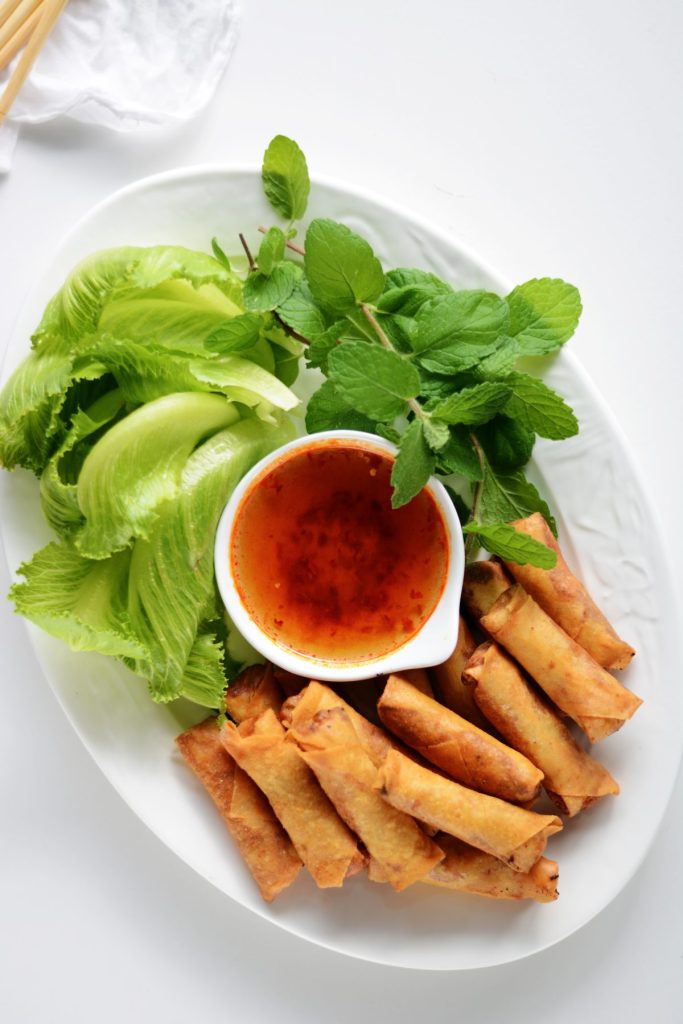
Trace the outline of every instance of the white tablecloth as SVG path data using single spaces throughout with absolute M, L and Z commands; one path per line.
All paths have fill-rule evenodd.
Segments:
M 0 184 L 1 252 L 0 344 L 5 345 L 23 297 L 67 228 L 93 203 L 140 176 L 176 166 L 209 161 L 256 162 L 270 136 L 281 131 L 300 141 L 314 172 L 365 186 L 417 211 L 470 244 L 513 281 L 551 273 L 580 285 L 586 325 L 572 344 L 624 427 L 660 514 L 675 574 L 683 576 L 681 459 L 683 354 L 680 321 L 680 241 L 683 236 L 680 48 L 683 8 L 673 0 L 631 4 L 507 2 L 350 0 L 336 7 L 314 1 L 245 0 L 242 33 L 227 74 L 208 110 L 188 126 L 126 137 L 63 121 L 23 131 L 10 177 Z M 185 867 L 136 819 L 92 764 L 43 681 L 21 622 L 0 602 L 3 702 L 0 720 L 0 1019 L 7 1023 L 230 1020 L 243 1022 L 440 1021 L 478 1022 L 679 1021 L 683 1018 L 683 914 L 681 786 L 653 849 L 636 877 L 601 915 L 564 943 L 524 962 L 477 972 L 431 975 L 359 963 L 294 939 L 236 906 Z M 4 594 L 9 578 L 3 565 L 0 589 Z

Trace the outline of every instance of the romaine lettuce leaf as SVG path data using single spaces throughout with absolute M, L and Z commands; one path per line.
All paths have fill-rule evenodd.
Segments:
M 93 561 L 82 557 L 69 544 L 52 542 L 35 553 L 31 561 L 20 566 L 19 573 L 25 577 L 24 581 L 14 584 L 9 595 L 15 604 L 16 611 L 52 635 L 66 642 L 74 650 L 89 650 L 124 658 L 143 659 L 148 656 L 142 643 L 132 632 L 126 608 L 128 576 L 131 550 L 123 551 L 102 562 Z
M 115 389 L 102 396 L 85 411 L 78 410 L 72 420 L 72 424 L 61 446 L 47 464 L 40 478 L 41 505 L 47 521 L 60 536 L 67 538 L 83 525 L 84 519 L 83 513 L 78 503 L 77 488 L 77 479 L 84 460 L 96 441 L 97 435 L 123 412 L 126 402 L 120 390 Z
M 85 459 L 78 478 L 77 497 L 85 522 L 74 536 L 74 542 L 81 555 L 100 560 L 125 547 L 135 537 L 147 537 L 162 504 L 179 495 L 183 469 L 190 454 L 200 441 L 235 422 L 240 414 L 223 396 L 201 393 L 180 393 L 162 397 L 139 408 L 109 429 L 94 446 Z
M 213 354 L 209 360 L 169 352 L 129 340 L 118 340 L 105 335 L 92 350 L 115 378 L 127 401 L 133 404 L 145 403 L 171 392 L 190 391 L 220 392 L 229 398 L 259 411 L 265 401 L 269 408 L 292 409 L 298 404 L 298 399 L 275 375 L 252 360 L 253 349 L 238 356 Z M 269 344 L 263 341 L 259 343 L 267 348 L 272 367 L 275 363 Z
M 170 280 L 183 279 L 195 287 L 207 284 L 214 284 L 223 291 L 234 296 L 241 294 L 241 285 L 238 278 L 209 255 L 176 246 L 157 246 L 148 248 L 126 247 L 100 251 L 88 256 L 70 273 L 61 289 L 51 299 L 32 340 L 40 346 L 47 338 L 60 338 L 74 346 L 85 337 L 96 330 L 104 305 L 114 297 L 122 298 L 139 289 L 147 290 L 155 288 Z
M 139 660 L 134 668 L 149 680 L 151 694 L 155 700 L 165 702 L 173 699 L 180 693 L 185 668 L 201 622 L 216 609 L 216 601 L 213 568 L 213 550 L 215 531 L 222 510 L 235 485 L 248 469 L 269 451 L 291 439 L 294 430 L 283 420 L 276 428 L 255 419 L 246 419 L 213 436 L 190 457 L 182 474 L 180 493 L 176 501 L 165 505 L 148 540 L 135 542 L 130 570 L 128 607 L 133 629 L 150 656 Z

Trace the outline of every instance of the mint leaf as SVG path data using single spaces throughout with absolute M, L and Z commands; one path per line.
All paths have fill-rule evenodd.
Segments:
M 394 313 L 399 313 L 405 316 L 413 317 L 428 302 L 444 294 L 444 290 L 436 285 L 431 283 L 421 284 L 413 283 L 385 290 L 378 300 L 378 309 L 385 312 Z
M 515 288 L 507 298 L 510 314 L 509 335 L 518 339 L 522 355 L 543 355 L 556 350 L 572 336 L 577 326 L 582 309 L 579 292 L 574 286 L 559 279 L 544 278 L 531 280 Z
M 439 471 L 448 474 L 457 474 L 471 481 L 476 482 L 483 479 L 483 471 L 466 427 L 457 426 L 451 428 L 448 443 L 438 452 L 438 459 Z
M 305 269 L 310 289 L 316 301 L 331 311 L 342 314 L 363 302 L 374 302 L 381 294 L 384 284 L 384 275 L 380 264 L 366 241 L 341 224 L 329 219 L 316 219 L 311 222 L 306 235 L 305 246 Z
M 258 312 L 270 311 L 281 305 L 293 291 L 299 275 L 299 270 L 292 262 L 283 262 L 274 267 L 270 276 L 257 272 L 251 273 L 245 282 L 243 290 L 243 301 L 248 310 Z
M 282 383 L 289 387 L 295 382 L 298 377 L 300 368 L 300 352 L 295 353 L 275 345 L 273 352 L 275 363 L 274 373 Z
M 419 376 L 415 368 L 397 353 L 363 341 L 349 341 L 334 348 L 328 355 L 329 377 L 345 401 L 353 408 L 378 421 L 391 421 L 405 410 L 405 400 L 417 396 L 420 387 Z
M 326 330 L 327 324 L 326 320 L 315 301 L 305 280 L 300 280 L 285 301 L 278 306 L 277 311 L 281 319 L 291 328 L 309 340 L 315 340 Z
M 400 351 L 407 353 L 412 353 L 412 347 L 416 326 L 415 320 L 401 314 L 382 314 L 379 321 L 384 332 L 394 346 Z
M 227 271 L 231 272 L 231 265 L 229 259 L 219 244 L 217 239 L 215 236 L 211 241 L 212 251 L 215 258 Z
M 477 427 L 476 435 L 492 467 L 499 472 L 511 472 L 525 466 L 530 459 L 535 440 L 535 433 L 528 430 L 517 420 L 511 419 L 505 414 L 496 416 L 488 422 Z
M 417 329 L 413 345 L 421 365 L 432 372 L 451 375 L 468 369 L 495 350 L 498 336 L 507 330 L 508 312 L 506 301 L 491 293 L 480 290 L 462 290 L 433 301 L 422 307 L 416 317 Z
M 314 433 L 327 430 L 340 429 L 349 429 L 373 432 L 375 425 L 373 421 L 350 407 L 336 390 L 332 382 L 328 380 L 311 396 L 306 411 L 306 428 L 308 433 Z
M 506 522 L 484 524 L 473 522 L 463 525 L 463 534 L 475 534 L 488 551 L 506 560 L 521 564 L 530 564 L 540 568 L 551 569 L 556 565 L 557 559 L 556 552 L 528 535 L 519 533 Z
M 398 447 L 401 439 L 401 434 L 392 425 L 379 423 L 375 427 L 375 433 L 379 436 L 390 442 Z
M 224 321 L 215 328 L 204 341 L 204 347 L 210 351 L 225 354 L 243 351 L 254 346 L 259 340 L 264 322 L 262 315 L 254 313 L 245 313 Z
M 443 294 L 453 293 L 453 287 L 431 272 L 416 268 L 396 268 L 387 272 L 385 279 L 387 289 L 401 288 L 414 285 L 422 287 L 432 288 Z
M 434 420 L 428 414 L 423 417 L 422 422 L 425 439 L 430 448 L 436 452 L 444 448 L 450 439 L 450 432 L 447 424 Z
M 436 405 L 431 414 L 435 420 L 440 420 L 452 424 L 474 425 L 486 422 L 502 409 L 510 396 L 510 390 L 505 384 L 492 382 L 486 382 L 456 392 Z
M 287 220 L 298 220 L 304 215 L 307 205 L 310 188 L 310 181 L 305 157 L 297 143 L 283 135 L 277 135 L 271 141 L 264 155 L 262 169 L 262 181 L 265 193 L 273 208 Z
M 526 374 L 516 373 L 506 378 L 506 382 L 513 391 L 505 407 L 505 414 L 516 419 L 527 429 L 547 438 L 559 440 L 578 434 L 578 422 L 572 410 L 559 395 L 541 380 Z
M 486 458 L 484 464 L 484 472 L 479 501 L 479 519 L 485 524 L 510 521 L 525 517 L 537 511 L 541 512 L 556 536 L 556 525 L 548 507 L 533 484 L 529 482 L 521 471 L 503 474 L 495 472 Z
M 492 354 L 483 358 L 475 368 L 476 376 L 485 379 L 495 379 L 506 378 L 512 371 L 516 362 L 520 355 L 520 347 L 518 341 L 514 338 L 504 336 L 498 341 L 498 346 Z
M 284 258 L 285 246 L 285 236 L 281 229 L 277 227 L 271 227 L 262 240 L 259 249 L 257 260 L 258 268 L 261 273 L 268 277 L 270 276 L 275 266 Z
M 392 508 L 396 509 L 406 504 L 421 491 L 435 468 L 435 455 L 430 449 L 425 439 L 421 420 L 413 420 L 402 436 L 398 454 L 392 470 L 391 481 L 394 488 L 391 501 Z

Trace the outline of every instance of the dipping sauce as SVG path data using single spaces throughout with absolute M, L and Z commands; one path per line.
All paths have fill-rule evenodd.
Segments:
M 330 662 L 356 662 L 384 657 L 414 636 L 434 611 L 446 582 L 449 552 L 446 527 L 435 500 L 426 488 L 404 507 L 392 510 L 390 476 L 394 459 L 386 452 L 352 441 L 328 441 L 316 446 L 314 440 L 310 446 L 295 450 L 270 467 L 250 485 L 238 508 L 231 533 L 229 555 L 232 575 L 242 603 L 259 628 L 277 644 L 300 654 Z

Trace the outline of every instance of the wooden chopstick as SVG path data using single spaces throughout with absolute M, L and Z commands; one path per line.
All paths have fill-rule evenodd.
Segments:
M 30 71 L 41 49 L 65 5 L 68 0 L 44 0 L 41 16 L 5 89 L 0 99 L 0 123 L 3 121 Z
M 0 26 L 4 23 L 21 1 L 22 0 L 5 0 L 5 2 L 0 5 Z
M 26 20 L 40 4 L 41 0 L 19 0 L 19 2 L 0 28 L 0 48 L 2 48 L 13 38 L 15 34 Z
M 4 70 L 13 59 L 19 51 L 26 43 L 36 26 L 42 14 L 42 6 L 43 0 L 41 0 L 38 6 L 23 23 L 13 37 L 2 47 L 0 47 L 0 71 Z

